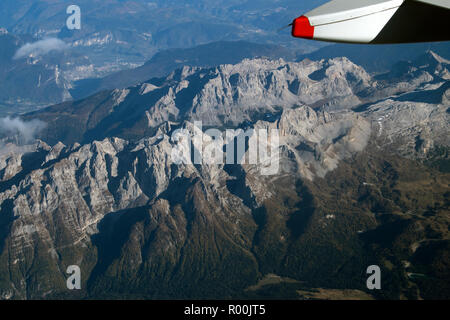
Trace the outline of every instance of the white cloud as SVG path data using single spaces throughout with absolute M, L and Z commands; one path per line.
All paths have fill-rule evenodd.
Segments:
M 49 38 L 32 43 L 28 43 L 19 48 L 12 59 L 20 59 L 26 57 L 30 55 L 37 56 L 41 56 L 47 54 L 52 51 L 62 51 L 68 48 L 68 45 L 63 41 L 59 39 L 55 38 Z
M 0 118 L 0 135 L 17 136 L 22 142 L 27 143 L 32 142 L 35 138 L 36 134 L 38 133 L 46 127 L 46 125 L 43 121 L 39 120 L 33 120 L 26 122 L 18 118 L 13 118 L 8 117 L 4 118 Z

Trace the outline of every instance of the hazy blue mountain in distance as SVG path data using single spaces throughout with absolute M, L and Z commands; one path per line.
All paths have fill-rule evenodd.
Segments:
M 173 26 L 180 22 L 188 20 L 195 21 L 207 21 L 214 17 L 219 22 L 231 22 L 243 25 L 252 25 L 264 29 L 279 27 L 279 23 L 283 24 L 310 9 L 327 1 L 325 0 L 306 0 L 302 1 L 290 0 L 273 1 L 269 0 L 252 0 L 244 1 L 232 0 L 228 1 L 202 0 L 193 1 L 139 0 L 126 1 L 111 0 L 95 1 L 79 0 L 76 4 L 85 9 L 87 14 L 95 12 L 89 19 L 96 19 L 112 22 L 115 18 L 118 22 L 123 19 L 129 25 L 139 28 L 151 25 L 150 15 L 163 12 L 177 18 L 172 21 L 168 20 L 166 26 Z M 69 6 L 74 1 L 62 0 L 37 0 L 33 1 L 19 0 L 3 0 L 0 5 L 0 16 L 5 27 L 14 26 L 33 29 L 40 24 L 48 25 L 57 23 L 50 21 L 62 14 L 59 9 Z M 135 15 L 143 16 L 147 15 L 147 19 L 136 21 L 131 20 Z M 26 22 L 33 15 L 39 16 Z M 119 16 L 107 16 L 112 13 L 118 14 Z M 174 14 L 185 12 L 178 16 Z M 99 20 L 98 25 L 103 22 Z
M 76 3 L 82 10 L 82 30 L 68 31 L 65 24 L 67 18 L 66 9 L 73 2 L 64 0 L 32 1 L 19 1 L 5 0 L 0 3 L 1 24 L 15 34 L 31 34 L 37 37 L 52 36 L 62 38 L 67 42 L 73 43 L 76 48 L 88 56 L 95 65 L 105 67 L 116 64 L 143 63 L 149 59 L 159 50 L 170 48 L 185 48 L 220 40 L 245 40 L 262 43 L 276 43 L 309 50 L 320 47 L 320 44 L 292 39 L 288 30 L 278 33 L 279 28 L 289 23 L 299 14 L 326 0 L 314 1 L 233 1 L 154 1 L 80 0 Z

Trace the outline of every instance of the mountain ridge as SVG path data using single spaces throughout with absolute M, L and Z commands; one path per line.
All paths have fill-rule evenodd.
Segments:
M 24 116 L 23 120 L 39 119 L 47 123 L 47 128 L 36 136 L 46 142 L 0 154 L 0 275 L 0 296 L 5 299 L 79 298 L 166 299 L 259 299 L 263 298 L 306 299 L 305 291 L 327 290 L 354 290 L 364 296 L 380 299 L 447 299 L 450 293 L 449 259 L 449 173 L 445 169 L 449 162 L 448 62 L 430 53 L 415 63 L 398 65 L 393 75 L 372 75 L 346 58 L 315 61 L 289 62 L 282 60 L 248 59 L 236 64 L 209 68 L 183 67 L 167 76 L 125 89 L 105 91 L 80 101 L 61 104 Z M 193 123 L 203 119 L 206 128 L 276 129 L 280 133 L 279 172 L 271 176 L 262 175 L 263 164 L 175 164 L 171 153 L 178 143 L 173 134 L 178 128 L 200 135 L 205 146 L 225 147 L 226 142 L 216 141 Z M 73 263 L 79 265 L 83 271 L 82 290 L 74 294 L 66 290 L 64 270 Z M 373 293 L 366 288 L 367 266 L 376 264 L 383 268 L 383 291 Z M 256 286 L 270 274 L 293 280 Z

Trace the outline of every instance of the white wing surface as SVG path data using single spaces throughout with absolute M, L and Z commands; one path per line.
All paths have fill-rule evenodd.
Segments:
M 400 43 L 450 40 L 450 0 L 333 0 L 309 12 L 294 20 L 292 27 L 292 35 L 295 37 L 325 41 L 356 43 Z

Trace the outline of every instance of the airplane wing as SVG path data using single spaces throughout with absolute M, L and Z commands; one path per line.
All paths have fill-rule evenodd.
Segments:
M 292 25 L 292 33 L 294 37 L 334 42 L 357 43 L 372 43 L 376 44 L 389 43 L 403 43 L 437 41 L 445 41 L 450 40 L 450 0 L 333 0 L 295 19 Z

